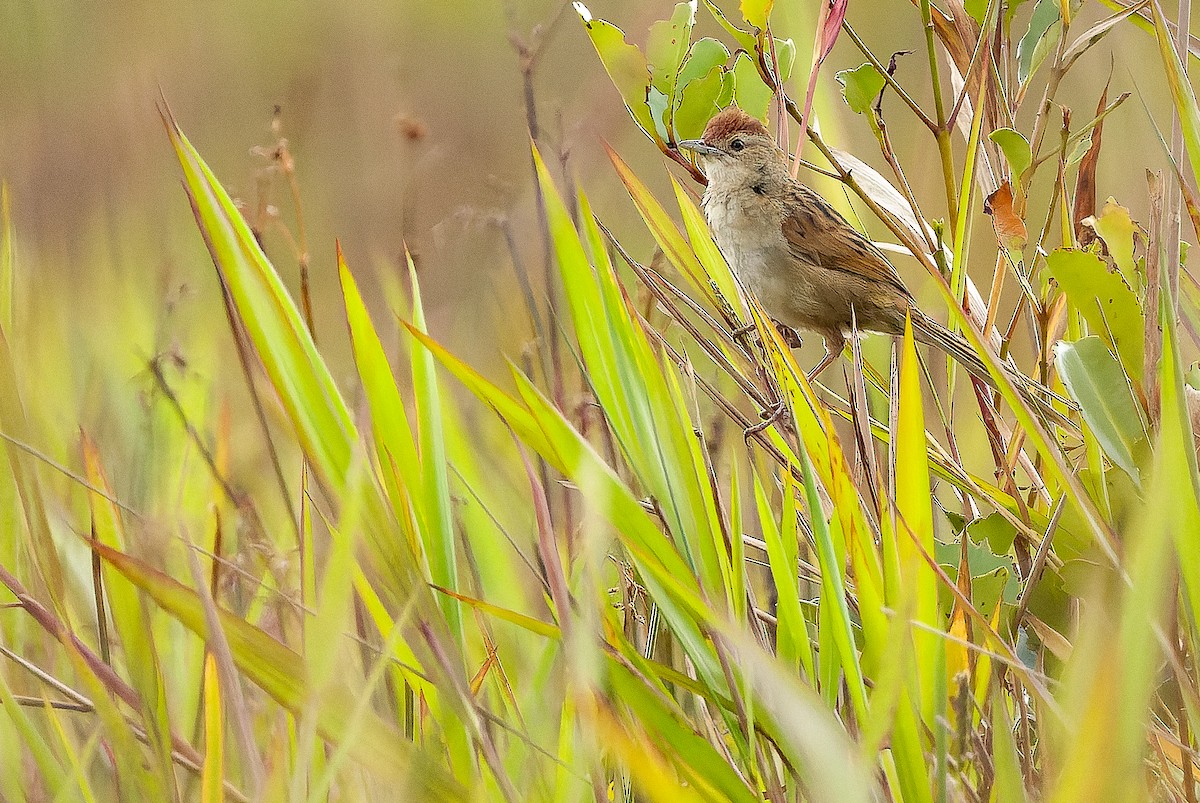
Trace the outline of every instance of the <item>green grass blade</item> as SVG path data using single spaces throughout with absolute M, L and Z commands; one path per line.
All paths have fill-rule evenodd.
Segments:
M 157 764 L 156 786 L 147 791 L 167 797 L 174 784 L 174 776 L 171 764 L 171 733 L 165 683 L 151 625 L 151 619 L 137 588 L 118 572 L 110 567 L 103 572 L 105 596 L 124 658 L 125 667 L 143 703 L 142 717 L 149 735 L 150 746 Z M 92 486 L 98 490 L 89 493 L 93 539 L 116 550 L 129 549 L 119 509 L 109 500 L 114 496 L 101 468 L 99 455 L 93 443 L 85 437 L 83 447 L 86 475 Z
M 196 219 L 222 281 L 240 315 L 250 339 L 282 403 L 302 445 L 324 483 L 334 490 L 342 488 L 350 461 L 351 445 L 358 439 L 351 416 L 292 299 L 234 203 L 170 115 L 164 111 L 164 123 L 184 173 L 184 184 L 192 204 Z
M 384 486 L 392 500 L 394 512 L 398 521 L 406 520 L 406 498 L 422 485 L 417 449 L 393 372 L 357 286 L 339 247 L 337 258 L 345 309 L 355 361 L 371 413 L 373 440 Z
M 453 511 L 451 507 L 439 385 L 433 355 L 422 349 L 413 349 L 411 356 L 413 386 L 417 407 L 418 432 L 421 460 L 423 538 L 430 574 L 434 582 L 455 591 L 459 585 Z M 447 600 L 440 600 L 441 608 L 460 655 L 465 654 L 465 636 L 459 606 Z M 411 256 L 406 256 L 412 289 L 413 307 L 413 327 L 424 332 L 426 328 L 419 284 Z

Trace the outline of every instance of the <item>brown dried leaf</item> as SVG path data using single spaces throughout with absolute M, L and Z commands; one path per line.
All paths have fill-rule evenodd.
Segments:
M 1096 210 L 1096 172 L 1102 137 L 1103 119 L 1100 119 L 1092 130 L 1090 138 L 1091 144 L 1080 163 L 1076 184 L 1073 217 L 1076 239 L 1080 247 L 1085 247 L 1097 238 L 1095 231 L 1083 223 L 1085 219 L 1094 215 Z M 1102 114 L 1107 104 L 1109 82 L 1106 82 L 1097 107 L 1097 115 Z

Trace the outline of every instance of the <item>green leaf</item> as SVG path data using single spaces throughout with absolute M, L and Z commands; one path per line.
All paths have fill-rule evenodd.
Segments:
M 148 792 L 164 794 L 172 774 L 170 759 L 171 743 L 170 720 L 166 706 L 168 689 L 162 672 L 150 614 L 136 586 L 111 567 L 104 567 L 104 588 L 117 637 L 123 652 L 124 662 L 133 685 L 140 695 L 143 705 L 142 718 L 148 727 L 149 743 L 157 765 L 145 777 Z M 86 476 L 95 491 L 89 492 L 93 541 L 120 551 L 129 547 L 119 508 L 111 502 L 113 494 L 101 466 L 99 454 L 93 442 L 84 435 L 83 450 Z
M 401 790 L 414 784 L 427 799 L 462 800 L 465 793 L 455 780 L 372 711 L 366 711 L 357 723 L 351 718 L 357 702 L 347 687 L 337 685 L 324 690 L 320 704 L 314 707 L 311 687 L 300 655 L 234 614 L 220 609 L 219 619 L 236 665 L 242 673 L 282 706 L 297 715 L 309 711 L 317 717 L 317 729 L 322 737 L 337 745 L 352 728 L 357 735 L 348 747 L 353 757 L 383 782 L 396 784 Z M 195 592 L 137 559 L 93 541 L 91 546 L 102 558 L 153 599 L 160 607 L 201 638 L 209 638 L 208 627 L 202 604 Z
M 1033 13 L 1028 30 L 1020 40 L 1017 48 L 1018 82 L 1023 84 L 1035 72 L 1044 59 L 1049 46 L 1056 42 L 1061 29 L 1059 25 L 1048 37 L 1047 33 L 1060 19 L 1058 0 L 1040 0 Z
M 718 66 L 714 66 L 709 73 L 701 78 L 691 81 L 680 93 L 681 100 L 674 116 L 674 133 L 677 140 L 695 139 L 701 136 L 709 119 L 720 111 L 722 97 L 728 99 L 733 85 L 733 77 Z
M 1108 458 L 1138 483 L 1141 478 L 1139 459 L 1147 442 L 1147 433 L 1140 407 L 1134 397 L 1126 376 L 1117 360 L 1099 337 L 1090 336 L 1071 343 L 1062 342 L 1058 345 L 1055 356 L 1058 371 L 1069 393 L 1080 405 L 1085 420 Z
M 801 594 L 797 579 L 798 551 L 799 543 L 794 481 L 790 473 L 785 473 L 783 479 L 782 521 L 777 525 L 774 511 L 757 472 L 754 476 L 754 494 L 759 514 L 760 524 L 766 544 L 771 573 L 777 592 L 777 655 L 792 672 L 802 669 L 805 677 L 815 680 L 814 663 L 807 624 L 801 608 Z
M 692 3 L 684 2 L 676 4 L 670 19 L 655 22 L 650 28 L 646 45 L 646 58 L 650 70 L 652 86 L 668 97 L 673 97 L 681 66 L 689 48 L 691 30 L 694 23 L 695 9 Z
M 348 410 L 296 306 L 233 201 L 167 111 L 164 118 L 169 136 L 184 172 L 185 187 L 191 199 L 195 215 L 220 276 L 305 451 L 327 488 L 342 489 L 357 433 Z
M 629 166 L 610 148 L 608 154 L 618 174 L 663 253 L 675 268 L 683 274 L 700 294 L 714 301 L 709 278 L 697 256 L 697 252 L 682 235 L 667 212 Z M 721 284 L 723 290 L 730 284 Z
M 638 125 L 656 142 L 662 141 L 646 98 L 651 85 L 650 71 L 645 57 L 636 46 L 628 44 L 622 30 L 603 20 L 593 19 L 583 3 L 575 3 L 574 7 L 581 16 L 593 44 L 609 76 Z
M 707 76 L 713 67 L 726 65 L 730 55 L 725 45 L 716 39 L 706 37 L 700 39 L 693 43 L 681 68 L 678 75 L 678 86 L 685 88 L 691 81 Z
M 1099 214 L 1084 219 L 1083 223 L 1091 227 L 1104 242 L 1109 254 L 1129 286 L 1137 290 L 1141 285 L 1134 258 L 1134 242 L 1136 226 L 1131 217 L 1128 209 L 1118 204 L 1113 197 L 1109 197 Z
M 756 44 L 756 39 L 755 35 L 741 29 L 736 26 L 726 17 L 721 9 L 711 0 L 704 0 L 706 6 L 716 21 L 737 43 L 740 49 L 752 53 Z
M 540 427 L 523 404 L 486 379 L 474 369 L 455 356 L 423 332 L 405 324 L 409 333 L 424 347 L 471 392 L 487 405 L 510 426 L 521 441 L 535 450 L 557 471 L 565 473 L 565 466 L 553 446 L 545 437 Z
M 773 94 L 763 81 L 750 57 L 745 53 L 740 53 L 735 62 L 733 70 L 734 80 L 734 97 L 738 106 L 749 115 L 761 120 L 766 120 L 769 103 Z
M 1079 163 L 1091 147 L 1091 141 L 1090 137 L 1083 137 L 1076 142 L 1068 155 L 1067 162 L 1068 166 L 1073 166 Z
M 765 30 L 771 10 L 774 4 L 774 0 L 741 0 L 740 7 L 743 18 L 747 23 L 760 31 Z
M 993 748 L 994 765 L 995 769 L 994 794 L 994 803 L 1024 803 L 1029 799 L 1024 784 L 1022 769 L 1013 733 L 1012 718 L 1008 715 L 1006 697 L 1002 693 L 994 692 L 991 708 L 992 716 Z
M 884 76 L 871 63 L 865 63 L 852 70 L 847 70 L 836 73 L 835 79 L 843 86 L 843 96 L 851 110 L 858 114 L 862 114 L 868 111 L 886 84 Z
M 477 610 L 513 624 L 537 635 L 557 640 L 562 637 L 560 628 L 554 625 L 482 600 L 463 595 L 438 586 L 434 585 L 435 590 L 451 598 L 466 604 Z
M 1022 134 L 1010 128 L 1002 128 L 994 131 L 989 135 L 989 139 L 998 145 L 1003 152 L 1009 165 L 1012 178 L 1014 183 L 1019 182 L 1022 175 L 1032 162 L 1032 154 L 1030 144 Z
M 0 710 L 4 710 L 4 716 L 20 738 L 21 749 L 25 754 L 23 760 L 36 766 L 41 778 L 50 784 L 49 792 L 56 792 L 59 788 L 68 784 L 68 773 L 56 758 L 50 744 L 44 738 L 41 730 L 26 712 L 25 708 L 16 701 L 9 683 L 4 674 L 0 673 Z M 141 757 L 135 749 L 133 755 L 120 757 L 135 767 Z M 121 728 L 131 743 L 133 743 L 132 734 Z M 29 713 L 40 714 L 36 708 Z M 31 775 L 30 769 L 23 774 Z
M 996 555 L 1005 555 L 1010 551 L 1015 540 L 1016 531 L 1013 525 L 1001 513 L 995 513 L 972 522 L 966 527 L 970 538 L 979 545 L 986 541 L 991 552 Z
M 732 306 L 737 304 L 740 297 L 736 281 L 723 256 L 714 242 L 706 220 L 697 204 L 677 180 L 672 176 L 672 184 L 690 246 L 690 253 L 696 257 L 701 275 L 708 280 L 698 287 L 702 295 L 716 307 L 723 303 Z M 653 228 L 655 219 L 661 219 L 664 223 L 669 220 L 648 191 L 625 165 L 625 172 L 621 175 L 632 196 L 643 192 L 648 200 L 638 205 L 645 221 Z M 671 231 L 655 236 L 662 239 L 673 238 Z M 658 208 L 651 212 L 650 201 Z
M 688 780 L 691 789 L 697 789 L 708 794 L 696 795 L 696 800 L 719 799 L 752 803 L 758 798 L 708 740 L 702 737 L 678 710 L 672 711 L 663 703 L 661 694 L 647 687 L 645 683 L 626 668 L 613 662 L 609 667 L 608 680 L 616 697 L 634 715 L 637 725 L 646 729 L 652 743 L 670 748 L 667 752 Z
M 1015 601 L 1020 585 L 1013 570 L 1010 566 L 1003 566 L 978 574 L 974 574 L 976 570 L 972 560 L 971 600 L 972 604 L 984 618 L 990 619 L 1001 599 L 1011 602 Z
M 898 411 L 893 441 L 895 464 L 893 468 L 895 502 L 898 514 L 894 535 L 896 571 L 888 580 L 899 579 L 899 587 L 888 588 L 888 600 L 896 610 L 912 611 L 913 620 L 938 630 L 938 580 L 922 553 L 932 555 L 935 550 L 928 457 L 920 385 L 920 375 L 911 324 L 906 322 L 899 373 Z M 937 639 L 932 633 L 918 630 L 912 633 L 917 661 L 917 675 L 920 680 L 920 708 L 927 721 L 933 721 Z
M 1180 571 L 1185 589 L 1186 611 L 1194 629 L 1200 621 L 1200 547 L 1195 536 L 1200 524 L 1200 476 L 1198 471 L 1191 403 L 1183 382 L 1183 369 L 1177 326 L 1168 301 L 1169 288 L 1164 285 L 1159 315 L 1163 321 L 1163 346 L 1160 374 L 1162 421 L 1156 452 L 1157 463 L 1155 471 L 1173 505 L 1169 515 L 1163 514 L 1163 523 L 1173 533 Z
M 655 87 L 651 86 L 647 94 L 646 102 L 651 114 L 654 127 L 654 135 L 661 140 L 669 140 L 669 117 L 667 113 L 672 99 Z
M 965 9 L 970 17 L 979 25 L 983 25 L 987 10 L 988 4 L 988 0 L 965 0 L 964 5 Z
M 1093 332 L 1101 336 L 1120 358 L 1125 374 L 1139 380 L 1143 372 L 1144 323 L 1142 311 L 1137 298 L 1120 273 L 1111 271 L 1097 254 L 1091 251 L 1059 248 L 1047 256 L 1047 269 L 1082 315 Z
M 984 617 L 990 619 L 996 605 L 1002 600 L 1010 604 L 1015 603 L 1021 587 L 1015 571 L 1013 559 L 1006 554 L 993 552 L 988 544 L 979 543 L 984 539 L 976 540 L 974 528 L 990 519 L 981 519 L 968 527 L 967 561 L 972 581 L 971 603 Z M 957 543 L 944 544 L 939 542 L 936 546 L 935 557 L 951 580 L 957 581 L 961 555 L 961 545 Z M 947 589 L 943 591 L 942 608 L 948 612 L 954 599 Z
M 458 569 L 455 527 L 455 516 L 450 497 L 440 389 L 432 353 L 415 348 L 410 355 L 413 392 L 418 412 L 418 440 L 421 458 L 422 482 L 422 535 L 431 578 L 435 582 L 452 590 L 458 590 Z M 406 254 L 413 300 L 412 327 L 425 332 L 426 326 L 419 281 L 411 255 Z M 447 622 L 461 652 L 465 653 L 463 625 L 459 607 L 445 600 L 439 600 Z
M 417 493 L 421 487 L 421 466 L 403 402 L 387 356 L 352 275 L 339 248 L 337 253 L 339 274 L 355 363 L 371 414 L 373 441 L 384 487 L 388 494 L 398 521 L 405 521 L 403 510 L 409 494 Z
M 797 46 L 792 38 L 782 39 L 774 38 L 773 41 L 775 49 L 775 55 L 778 66 L 780 79 L 786 82 L 789 78 L 794 67 L 797 53 Z

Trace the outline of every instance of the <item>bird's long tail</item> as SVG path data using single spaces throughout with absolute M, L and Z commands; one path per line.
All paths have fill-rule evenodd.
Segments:
M 915 339 L 939 349 L 946 353 L 971 374 L 996 390 L 995 381 L 969 342 L 915 308 L 910 308 Z M 1076 430 L 1078 426 L 1053 404 L 1053 400 L 1070 402 L 1043 385 L 1028 377 L 1009 364 L 1002 363 L 1001 367 L 1012 381 L 1020 395 L 1044 418 L 1072 430 Z

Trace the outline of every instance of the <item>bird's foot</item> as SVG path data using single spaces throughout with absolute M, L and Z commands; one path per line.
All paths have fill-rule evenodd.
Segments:
M 762 420 L 758 423 L 749 427 L 744 430 L 744 437 L 747 441 L 751 438 L 767 429 L 787 416 L 787 409 L 786 405 L 782 400 L 760 413 Z
M 732 330 L 730 334 L 733 338 L 737 339 L 753 333 L 756 331 L 756 324 L 751 323 Z
M 802 338 L 797 331 L 793 328 L 780 323 L 776 322 L 776 327 L 788 348 L 793 349 L 800 348 L 803 344 Z

